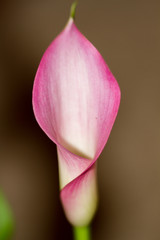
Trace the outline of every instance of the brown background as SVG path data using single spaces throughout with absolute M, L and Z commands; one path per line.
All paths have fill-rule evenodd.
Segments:
M 93 223 L 93 240 L 160 240 L 160 125 L 160 97 L 159 93 L 160 85 L 159 71 L 160 35 L 160 0 L 136 0 L 132 1 L 124 0 L 96 0 L 79 0 L 76 16 L 76 23 L 81 32 L 98 48 L 118 81 L 122 94 L 121 105 L 117 119 L 108 142 L 98 162 L 98 174 L 100 201 L 99 208 Z M 59 199 L 56 147 L 44 134 L 34 119 L 31 102 L 32 86 L 36 70 L 42 55 L 49 44 L 62 29 L 67 22 L 71 1 L 61 0 L 13 0 L 3 0 L 0 7 L 0 98 L 0 185 L 7 197 L 13 210 L 16 223 L 16 230 L 13 240 L 32 240 L 71 239 L 71 228 L 64 216 Z

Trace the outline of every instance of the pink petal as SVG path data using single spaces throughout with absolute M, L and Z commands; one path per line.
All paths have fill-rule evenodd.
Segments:
M 74 225 L 85 225 L 90 221 L 96 209 L 97 197 L 95 163 L 103 148 L 107 141 L 118 111 L 120 100 L 120 89 L 114 77 L 100 54 L 96 49 L 79 31 L 75 25 L 71 17 L 68 24 L 58 37 L 53 41 L 44 54 L 39 66 L 34 82 L 33 95 L 33 107 L 35 116 L 40 126 L 52 141 L 57 145 L 59 164 L 61 194 L 61 198 L 65 212 L 70 222 Z

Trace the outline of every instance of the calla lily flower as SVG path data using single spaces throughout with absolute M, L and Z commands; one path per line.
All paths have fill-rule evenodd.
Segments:
M 75 25 L 72 15 L 63 31 L 59 34 L 46 50 L 42 58 L 35 77 L 33 92 L 33 108 L 36 119 L 40 126 L 46 134 L 57 146 L 59 167 L 60 189 L 60 197 L 66 215 L 71 224 L 75 226 L 85 226 L 89 224 L 92 219 L 97 207 L 97 198 L 96 161 L 101 153 L 107 141 L 118 111 L 120 100 L 120 90 L 117 82 L 100 54 L 97 50 L 82 34 Z

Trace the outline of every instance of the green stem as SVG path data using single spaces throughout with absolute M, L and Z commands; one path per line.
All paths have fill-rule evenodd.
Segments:
M 73 2 L 71 6 L 70 14 L 70 18 L 71 16 L 74 20 L 75 18 L 75 12 L 78 1 L 79 0 L 77 0 Z
M 0 240 L 9 240 L 12 236 L 14 225 L 12 214 L 10 208 L 10 207 L 2 192 L 0 190 Z
M 90 227 L 88 226 L 84 226 L 86 227 L 75 227 L 73 228 L 74 240 L 91 240 L 91 234 Z

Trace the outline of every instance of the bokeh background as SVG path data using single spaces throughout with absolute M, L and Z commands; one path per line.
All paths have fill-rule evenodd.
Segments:
M 160 44 L 160 0 L 136 0 L 132 1 L 124 0 L 79 0 L 76 15 L 76 23 L 81 32 L 92 42 L 101 53 L 118 81 L 122 94 L 120 110 L 107 144 L 98 162 L 98 178 L 100 201 L 99 208 L 92 225 L 93 240 L 156 240 L 160 239 L 160 146 L 160 93 L 159 62 Z M 13 240 L 31 240 L 72 239 L 72 230 L 63 213 L 59 199 L 58 166 L 55 146 L 40 129 L 34 117 L 32 109 L 32 87 L 35 74 L 42 55 L 49 44 L 64 27 L 68 19 L 69 11 L 72 0 L 1 0 L 0 7 L 0 30 L 1 34 L 0 41 L 0 186 L 5 194 L 12 208 L 16 224 L 16 229 Z

